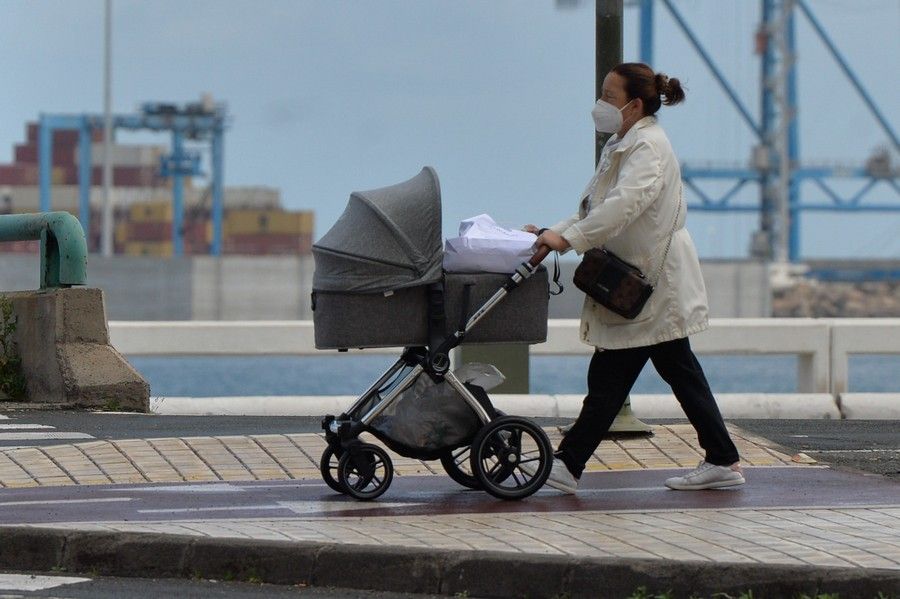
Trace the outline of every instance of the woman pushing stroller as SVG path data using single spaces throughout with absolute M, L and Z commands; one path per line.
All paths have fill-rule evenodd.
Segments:
M 708 328 L 707 298 L 694 243 L 684 226 L 685 214 L 679 165 L 666 135 L 654 116 L 662 104 L 671 105 L 685 100 L 680 81 L 655 72 L 645 64 L 624 62 L 605 76 L 601 95 L 592 112 L 597 132 L 615 134 L 605 143 L 596 171 L 583 193 L 577 213 L 544 230 L 528 224 L 525 229 L 538 235 L 536 246 L 544 245 L 561 252 L 573 249 L 579 254 L 601 246 L 646 273 L 656 270 L 659 277 L 645 306 L 634 319 L 623 318 L 587 296 L 581 315 L 580 339 L 595 348 L 588 372 L 588 392 L 577 420 L 559 444 L 546 485 L 574 494 L 585 465 L 621 409 L 635 381 L 649 359 L 670 387 L 697 433 L 706 457 L 694 471 L 664 481 L 671 489 L 692 490 L 734 486 L 744 483 L 738 452 L 729 435 L 701 367 L 691 349 L 688 336 Z

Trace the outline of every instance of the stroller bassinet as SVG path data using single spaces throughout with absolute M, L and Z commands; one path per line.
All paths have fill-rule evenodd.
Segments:
M 440 187 L 433 168 L 425 167 L 417 176 L 403 183 L 370 191 L 353 193 L 343 214 L 334 225 L 313 247 L 315 270 L 313 281 L 313 306 L 316 349 L 398 347 L 429 344 L 429 308 L 427 291 L 430 284 L 443 282 L 444 307 L 449 320 L 442 334 L 449 335 L 456 329 L 463 306 L 465 288 L 470 287 L 469 308 L 480 305 L 508 280 L 508 274 L 482 273 L 443 273 L 443 258 Z M 466 336 L 462 343 L 540 343 L 546 340 L 549 287 L 546 270 L 542 267 Z
M 528 419 L 502 415 L 494 409 L 486 392 L 489 385 L 480 386 L 461 369 L 449 372 L 449 351 L 462 343 L 545 342 L 549 289 L 546 270 L 539 263 L 546 251 L 509 274 L 443 272 L 440 188 L 435 171 L 427 167 L 405 183 L 363 192 L 354 192 L 342 216 L 313 247 L 315 266 L 312 297 L 316 348 L 321 349 L 405 347 L 399 360 L 343 414 L 322 420 L 328 444 L 319 468 L 331 489 L 362 499 L 374 499 L 386 490 L 392 478 L 391 458 L 378 446 L 359 441 L 360 433 L 370 432 L 399 454 L 420 459 L 439 459 L 452 478 L 466 487 L 481 488 L 498 497 L 517 500 L 536 491 L 548 476 L 553 453 L 545 433 Z M 462 461 L 470 462 L 471 473 L 464 472 Z

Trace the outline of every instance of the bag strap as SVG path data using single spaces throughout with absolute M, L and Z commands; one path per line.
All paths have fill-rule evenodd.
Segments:
M 679 189 L 679 198 L 675 216 L 662 259 L 658 265 L 651 280 L 651 286 L 656 287 L 667 258 L 680 214 L 683 201 L 683 183 Z
M 554 252 L 554 273 L 551 281 L 556 285 L 557 289 L 556 291 L 549 291 L 550 295 L 553 296 L 562 294 L 564 290 L 564 286 L 559 282 L 561 270 L 559 264 L 559 252 Z M 548 228 L 540 228 L 537 233 L 538 236 L 550 229 Z
M 557 289 L 555 292 L 551 290 L 549 292 L 551 296 L 559 295 L 563 293 L 564 289 L 563 285 L 560 282 L 560 275 L 559 256 L 559 252 L 554 252 L 554 271 L 553 275 L 552 282 L 556 285 Z

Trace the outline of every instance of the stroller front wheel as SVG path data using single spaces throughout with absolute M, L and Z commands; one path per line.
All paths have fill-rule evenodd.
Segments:
M 553 456 L 552 446 L 545 432 L 534 422 L 526 418 L 511 416 L 503 416 L 486 424 L 476 435 L 471 445 L 470 456 L 472 471 L 483 489 L 493 496 L 508 500 L 518 500 L 529 496 L 542 487 L 550 473 Z
M 341 457 L 338 466 L 338 481 L 342 486 L 346 493 L 359 500 L 373 500 L 385 492 L 391 484 L 393 475 L 393 466 L 390 458 L 386 452 L 376 445 L 363 443 L 347 449 Z

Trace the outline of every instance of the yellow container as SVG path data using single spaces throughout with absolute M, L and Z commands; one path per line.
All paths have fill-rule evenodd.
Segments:
M 129 232 L 128 222 L 120 222 L 115 225 L 114 234 L 114 239 L 116 243 L 125 243 L 127 240 L 128 242 Z
M 223 232 L 225 236 L 243 235 L 255 235 L 268 233 L 279 234 L 300 234 L 304 227 L 304 214 L 277 210 L 237 209 L 226 212 L 223 225 Z
M 300 217 L 300 234 L 312 234 L 314 225 L 314 212 L 310 211 L 303 211 L 298 213 Z
M 171 202 L 167 201 L 158 201 L 156 202 L 146 202 L 133 204 L 130 209 L 129 214 L 131 222 L 171 222 L 173 217 L 173 210 Z
M 140 256 L 169 257 L 173 255 L 173 247 L 172 242 L 126 242 L 124 245 L 124 254 L 131 256 Z
M 51 180 L 53 185 L 61 185 L 66 183 L 67 175 L 66 169 L 63 167 L 53 167 L 51 171 Z

